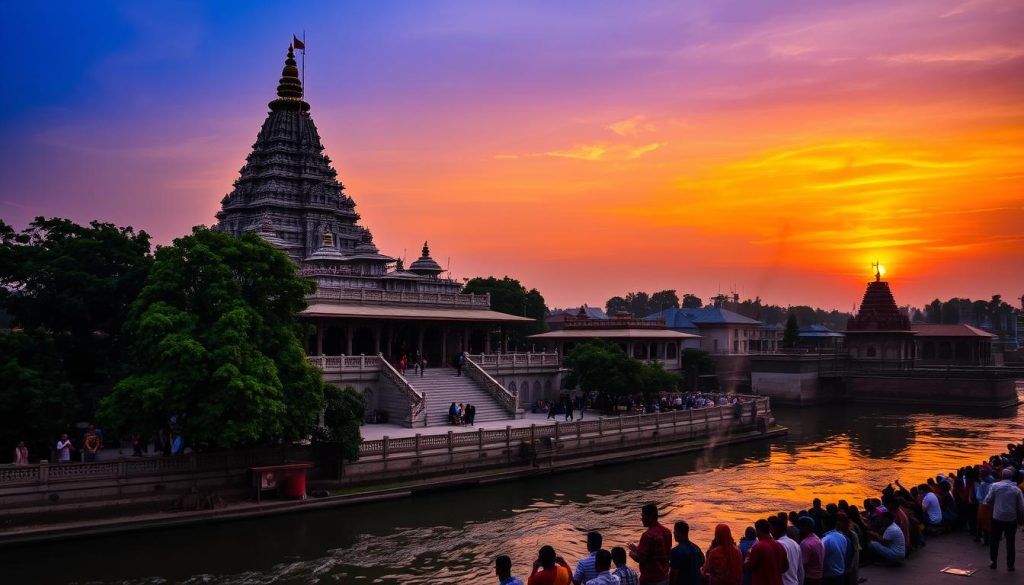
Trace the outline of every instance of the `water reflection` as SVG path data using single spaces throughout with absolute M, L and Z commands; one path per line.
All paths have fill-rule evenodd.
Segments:
M 551 543 L 570 560 L 584 554 L 586 531 L 601 530 L 609 547 L 635 541 L 641 531 L 638 508 L 648 501 L 660 502 L 668 521 L 684 518 L 690 522 L 695 541 L 705 546 L 717 522 L 730 523 L 737 532 L 768 511 L 805 508 L 812 498 L 861 500 L 897 476 L 914 480 L 982 458 L 1024 435 L 1024 420 L 1015 409 L 986 413 L 927 413 L 906 409 L 881 413 L 867 406 L 776 411 L 779 422 L 791 428 L 789 437 L 679 456 L 628 463 L 521 481 L 425 495 L 405 500 L 264 519 L 50 545 L 0 553 L 9 582 L 100 583 L 448 583 L 490 578 L 489 564 L 497 554 L 511 554 L 517 573 L 525 572 L 541 544 Z

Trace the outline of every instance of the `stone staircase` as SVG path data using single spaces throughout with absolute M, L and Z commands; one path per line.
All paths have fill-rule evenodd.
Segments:
M 451 403 L 473 404 L 476 408 L 475 423 L 506 420 L 515 418 L 485 390 L 463 372 L 463 376 L 456 376 L 453 368 L 428 368 L 422 378 L 411 369 L 407 370 L 406 379 L 417 392 L 427 394 L 426 426 L 442 426 L 448 424 L 448 413 Z

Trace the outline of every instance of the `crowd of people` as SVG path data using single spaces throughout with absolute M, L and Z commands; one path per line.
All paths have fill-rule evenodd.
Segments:
M 458 426 L 461 425 L 474 426 L 476 411 L 476 407 L 471 404 L 456 403 L 452 402 L 449 409 L 449 424 Z
M 862 508 L 842 500 L 824 505 L 816 498 L 807 510 L 781 512 L 755 521 L 737 542 L 729 525 L 718 524 L 707 550 L 690 541 L 690 525 L 685 521 L 675 521 L 672 531 L 660 523 L 658 506 L 647 503 L 641 510 L 641 522 L 645 529 L 638 542 L 606 549 L 600 532 L 587 533 L 587 554 L 572 566 L 549 545 L 541 546 L 525 585 L 858 585 L 860 567 L 869 564 L 892 567 L 901 565 L 933 537 L 944 533 L 962 531 L 989 547 L 990 569 L 997 569 L 1001 542 L 1005 542 L 1007 571 L 1014 571 L 1015 534 L 1024 521 L 1024 444 L 1010 445 L 1005 453 L 947 474 L 940 474 L 908 489 L 897 480 L 883 488 L 878 497 L 864 499 Z M 495 561 L 495 573 L 501 585 L 524 585 L 521 579 L 514 577 L 510 557 L 500 555 Z

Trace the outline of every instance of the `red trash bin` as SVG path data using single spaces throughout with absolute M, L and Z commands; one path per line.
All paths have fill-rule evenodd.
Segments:
M 304 499 L 306 496 L 306 469 L 297 469 L 288 471 L 288 477 L 283 488 L 285 497 L 296 499 Z

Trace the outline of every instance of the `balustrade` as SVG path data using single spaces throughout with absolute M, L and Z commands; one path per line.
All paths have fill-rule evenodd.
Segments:
M 720 428 L 734 419 L 734 405 L 725 405 L 692 410 L 619 416 L 614 419 L 599 419 L 540 425 L 473 432 L 449 432 L 435 435 L 418 435 L 414 438 L 363 441 L 360 446 L 360 458 L 379 456 L 386 452 L 389 456 L 399 453 L 420 453 L 474 446 L 480 449 L 503 445 L 508 446 L 523 441 L 530 442 L 552 437 L 556 442 L 568 438 L 580 438 L 586 436 L 605 436 L 611 434 L 625 434 L 650 430 L 672 429 L 673 433 L 693 439 L 699 433 L 709 433 L 716 425 Z M 769 400 L 765 397 L 744 396 L 743 408 L 738 423 L 745 428 L 754 423 L 754 407 L 758 415 L 769 414 Z

